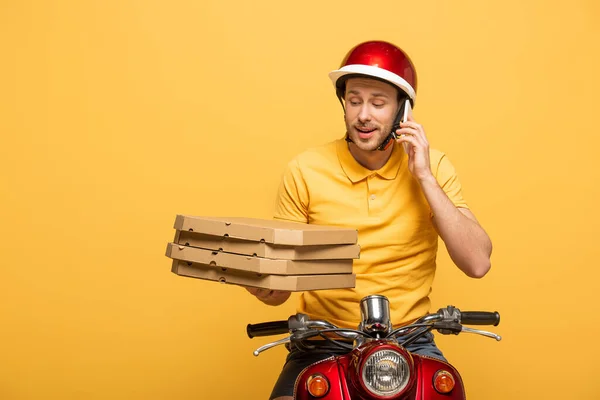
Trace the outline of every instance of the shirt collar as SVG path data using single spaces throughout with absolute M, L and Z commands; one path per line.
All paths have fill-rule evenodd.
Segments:
M 395 179 L 397 175 L 401 165 L 404 153 L 399 143 L 394 141 L 392 153 L 385 165 L 381 168 L 375 171 L 367 169 L 357 162 L 350 152 L 347 142 L 343 138 L 337 140 L 337 153 L 340 164 L 344 172 L 353 183 L 360 181 L 373 174 L 377 174 L 384 179 L 389 180 Z

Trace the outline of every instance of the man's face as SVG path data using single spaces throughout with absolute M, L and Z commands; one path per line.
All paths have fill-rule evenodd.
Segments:
M 371 151 L 378 148 L 390 132 L 399 106 L 398 97 L 398 91 L 394 86 L 377 80 L 366 78 L 351 78 L 346 82 L 345 103 L 346 112 L 345 121 L 349 137 L 360 150 Z

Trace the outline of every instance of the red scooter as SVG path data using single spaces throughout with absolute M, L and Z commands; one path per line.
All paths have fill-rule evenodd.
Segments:
M 500 315 L 496 312 L 464 312 L 452 306 L 440 309 L 437 313 L 429 314 L 408 325 L 393 330 L 390 318 L 389 300 L 384 296 L 372 295 L 360 300 L 361 322 L 356 330 L 339 328 L 326 321 L 309 319 L 306 314 L 294 314 L 286 321 L 277 321 L 247 325 L 247 333 L 249 337 L 276 335 L 290 333 L 288 337 L 262 346 L 253 353 L 257 356 L 263 351 L 282 344 L 290 346 L 310 346 L 308 339 L 319 337 L 339 346 L 349 346 L 346 354 L 327 358 L 304 369 L 296 381 L 294 391 L 294 399 L 300 400 L 319 399 L 344 400 L 358 399 L 367 400 L 465 400 L 465 390 L 459 373 L 452 365 L 434 358 L 410 353 L 405 347 L 433 329 L 443 334 L 474 333 L 501 340 L 497 334 L 466 327 L 462 325 L 499 325 Z

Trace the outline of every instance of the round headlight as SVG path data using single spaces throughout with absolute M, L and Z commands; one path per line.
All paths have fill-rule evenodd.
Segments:
M 385 397 L 392 396 L 397 394 L 404 389 L 409 382 L 410 376 L 410 368 L 408 362 L 399 352 L 392 350 L 380 350 L 372 354 L 365 360 L 362 370 L 362 378 L 366 388 L 374 394 Z

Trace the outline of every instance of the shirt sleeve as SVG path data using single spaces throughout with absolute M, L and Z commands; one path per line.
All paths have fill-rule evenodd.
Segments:
M 286 220 L 304 223 L 308 223 L 308 212 L 309 196 L 307 186 L 302 174 L 298 160 L 294 159 L 289 163 L 284 171 L 280 184 L 277 195 L 274 215 L 274 219 Z
M 436 178 L 439 184 L 449 198 L 457 208 L 470 208 L 463 197 L 461 184 L 455 169 L 453 165 L 445 154 L 443 154 L 439 161 L 436 173 Z

